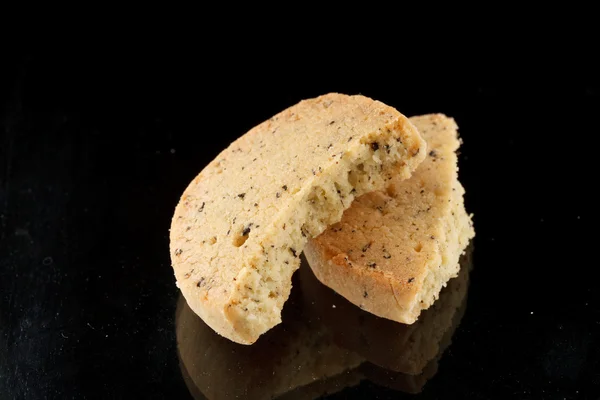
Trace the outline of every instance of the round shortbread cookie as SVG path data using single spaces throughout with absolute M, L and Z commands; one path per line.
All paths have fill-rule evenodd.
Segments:
M 280 322 L 281 309 L 290 292 L 292 275 L 299 265 L 299 257 L 307 240 L 320 234 L 330 225 L 340 220 L 343 212 L 357 196 L 384 187 L 389 180 L 407 178 L 425 157 L 426 145 L 413 124 L 396 110 L 382 103 L 360 95 L 352 96 L 333 93 L 300 102 L 250 130 L 217 156 L 189 185 L 183 194 L 173 216 L 170 237 L 171 259 L 178 285 L 192 310 L 218 333 L 236 342 L 246 344 L 252 343 L 263 333 Z

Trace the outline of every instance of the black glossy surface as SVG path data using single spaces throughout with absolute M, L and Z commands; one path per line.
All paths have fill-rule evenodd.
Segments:
M 475 214 L 474 268 L 471 274 L 466 311 L 437 365 L 437 373 L 427 380 L 419 398 L 398 393 L 387 385 L 366 380 L 332 392 L 331 398 L 376 398 L 555 399 L 596 398 L 600 392 L 600 297 L 598 289 L 595 232 L 597 199 L 589 193 L 597 182 L 598 87 L 556 74 L 551 81 L 523 79 L 509 83 L 487 79 L 467 80 L 445 73 L 432 80 L 431 75 L 386 74 L 332 60 L 327 69 L 295 68 L 260 58 L 243 69 L 234 56 L 198 60 L 184 52 L 131 48 L 114 53 L 106 49 L 83 50 L 56 46 L 46 51 L 37 49 L 19 54 L 2 79 L 2 120 L 0 164 L 0 398 L 191 398 L 178 357 L 176 311 L 178 298 L 168 254 L 168 229 L 173 209 L 184 187 L 222 148 L 249 128 L 301 99 L 332 91 L 364 94 L 386 102 L 408 116 L 439 111 L 456 118 L 464 142 L 460 158 L 460 177 L 466 189 L 466 208 Z M 268 365 L 268 360 L 255 357 L 256 366 Z

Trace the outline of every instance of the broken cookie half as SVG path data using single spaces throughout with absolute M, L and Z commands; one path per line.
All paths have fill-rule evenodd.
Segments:
M 463 199 L 464 190 L 458 179 L 457 157 L 456 152 L 460 144 L 454 120 L 439 113 L 410 118 L 426 141 L 428 147 L 426 160 L 420 165 L 410 179 L 392 179 L 386 190 L 372 192 L 357 198 L 349 209 L 345 211 L 342 220 L 308 243 L 305 249 L 306 258 L 318 279 L 354 304 L 378 316 L 407 324 L 414 323 L 422 311 L 432 305 L 449 279 L 456 276 L 459 270 L 459 258 L 474 234 L 471 218 L 465 210 Z
M 299 257 L 307 241 L 341 219 L 343 211 L 351 205 L 355 197 L 385 187 L 387 182 L 405 180 L 426 156 L 426 144 L 413 124 L 396 110 L 382 103 L 360 95 L 354 96 L 333 93 L 298 103 L 252 129 L 219 154 L 188 186 L 177 205 L 171 224 L 170 243 L 171 258 L 177 282 L 190 308 L 218 333 L 238 343 L 251 344 L 262 334 L 281 321 L 281 310 L 290 293 L 292 273 L 299 267 Z

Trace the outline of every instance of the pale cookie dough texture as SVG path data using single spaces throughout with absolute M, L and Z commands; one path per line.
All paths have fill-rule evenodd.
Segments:
M 421 311 L 432 305 L 450 278 L 457 276 L 459 269 L 459 258 L 474 234 L 471 218 L 466 212 L 463 201 L 464 190 L 458 180 L 457 156 L 456 152 L 460 144 L 454 120 L 443 115 L 435 114 L 410 118 L 428 144 L 427 157 L 409 180 L 400 177 L 391 181 L 385 191 L 371 192 L 355 200 L 340 222 L 330 227 L 316 239 L 310 240 L 305 249 L 306 258 L 318 279 L 354 304 L 378 316 L 407 324 L 415 323 Z
M 281 310 L 290 293 L 292 273 L 299 267 L 299 257 L 308 239 L 317 236 L 330 225 L 339 221 L 356 196 L 382 188 L 392 179 L 405 180 L 426 156 L 426 144 L 413 124 L 396 110 L 380 102 L 358 95 L 327 94 L 292 106 L 252 129 L 219 154 L 189 185 L 181 197 L 173 217 L 170 235 L 171 259 L 178 285 L 192 310 L 218 333 L 238 343 L 251 344 L 263 333 L 279 323 Z

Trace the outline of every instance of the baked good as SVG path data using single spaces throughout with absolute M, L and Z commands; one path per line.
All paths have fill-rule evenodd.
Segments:
M 406 179 L 425 157 L 426 145 L 413 124 L 396 110 L 380 102 L 359 95 L 353 96 L 333 93 L 298 103 L 252 129 L 219 154 L 188 186 L 175 209 L 170 232 L 170 252 L 177 283 L 192 310 L 218 333 L 237 343 L 251 344 L 263 333 L 280 322 L 281 309 L 290 292 L 292 275 L 299 265 L 299 257 L 307 240 L 319 234 L 328 226 L 338 221 L 356 196 L 384 187 L 385 181 Z
M 428 144 L 427 157 L 409 180 L 393 179 L 385 190 L 372 192 L 357 198 L 339 223 L 333 225 L 317 238 L 310 240 L 305 248 L 306 258 L 318 279 L 357 306 L 381 317 L 408 324 L 414 323 L 423 309 L 431 306 L 448 280 L 457 275 L 459 268 L 459 257 L 474 234 L 471 218 L 465 211 L 463 200 L 464 189 L 458 180 L 457 158 L 456 151 L 460 145 L 454 120 L 439 113 L 410 118 Z

